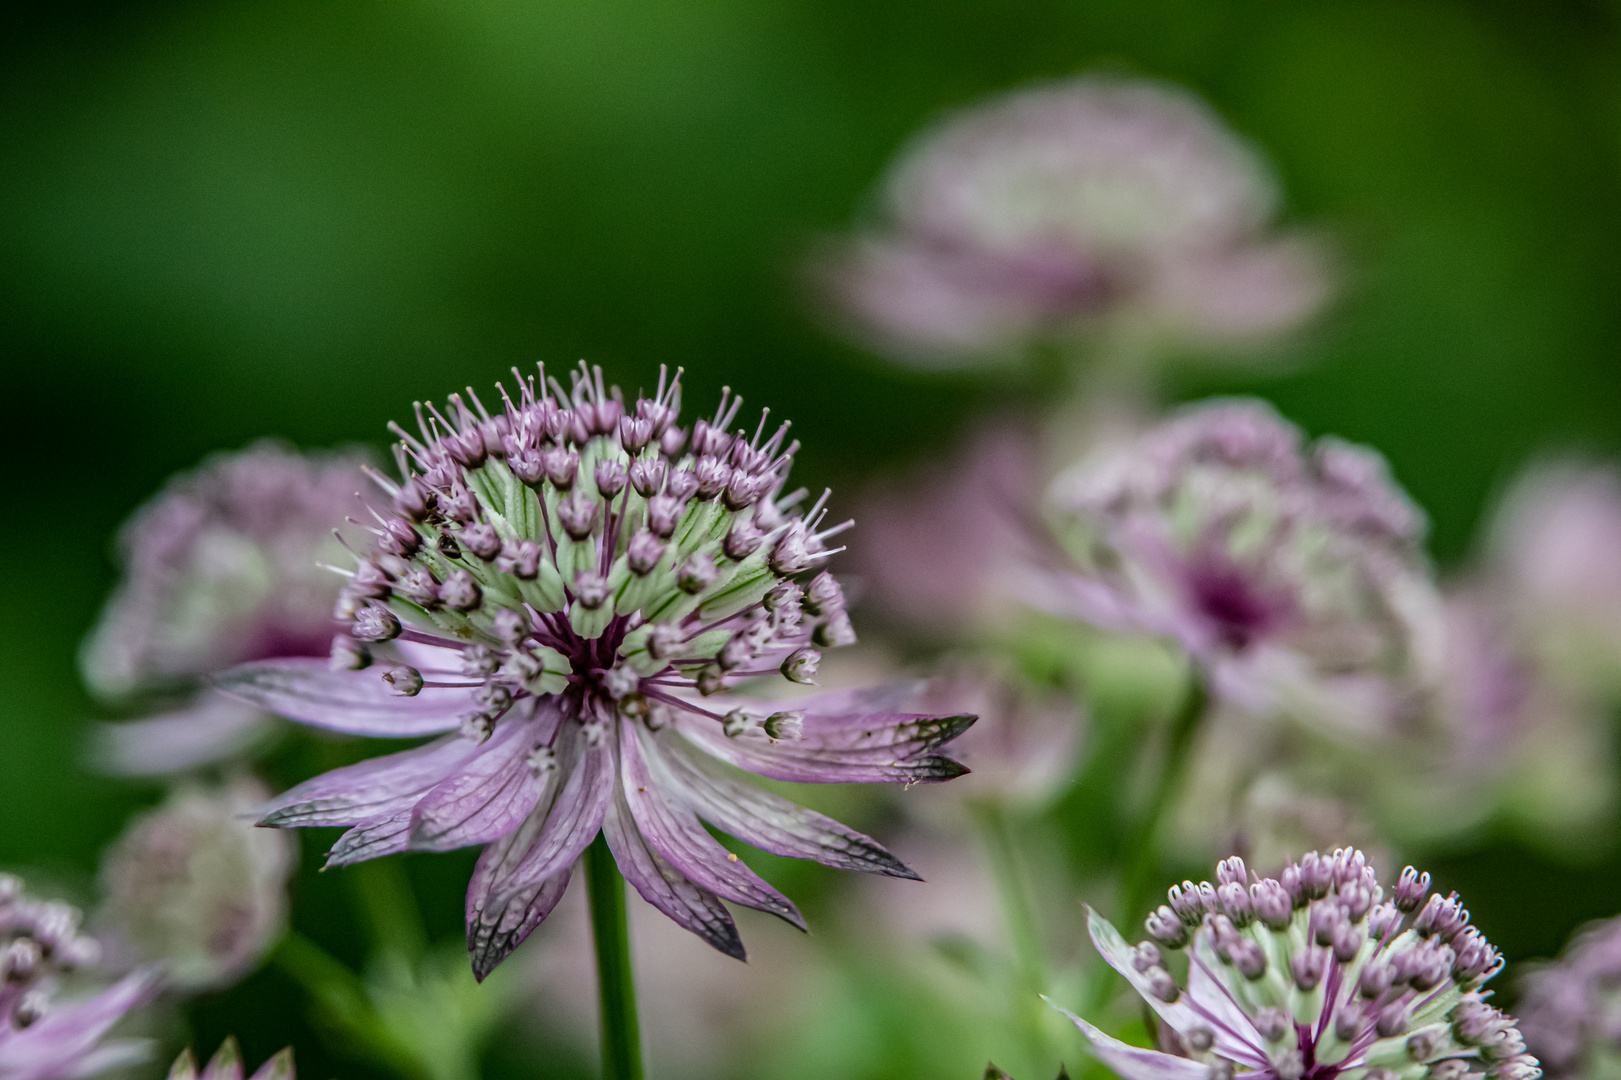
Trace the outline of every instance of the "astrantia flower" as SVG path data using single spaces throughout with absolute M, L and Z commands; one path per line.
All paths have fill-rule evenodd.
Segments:
M 1094 454 L 1058 480 L 1053 496 L 1055 526 L 1071 561 L 1063 570 L 1044 577 L 1033 599 L 1050 609 L 1117 631 L 1159 633 L 1177 642 L 1208 675 L 1218 701 L 1256 712 L 1288 713 L 1321 721 L 1330 729 L 1386 733 L 1401 719 L 1420 711 L 1420 697 L 1439 661 L 1439 604 L 1421 550 L 1423 520 L 1371 451 L 1326 438 L 1307 448 L 1299 431 L 1259 401 L 1223 401 L 1194 406 L 1130 443 Z
M 66 904 L 38 901 L 24 894 L 19 879 L 0 874 L 0 1080 L 51 1080 L 86 1077 L 142 1059 L 147 1049 L 144 1041 L 105 1038 L 112 1027 L 133 1009 L 149 1000 L 155 986 L 150 972 L 137 972 L 94 994 L 56 997 L 60 984 L 97 965 L 101 952 L 96 940 L 79 932 L 80 912 Z
M 1557 962 L 1543 965 L 1521 977 L 1520 1025 L 1530 1051 L 1536 1054 L 1550 1077 L 1602 1077 L 1614 1075 L 1621 1062 L 1621 918 L 1613 918 L 1584 927 L 1572 939 Z
M 1456 895 L 1429 894 L 1429 875 L 1406 869 L 1388 897 L 1360 851 L 1341 848 L 1330 855 L 1309 854 L 1275 879 L 1252 876 L 1236 856 L 1219 865 L 1217 884 L 1184 882 L 1146 921 L 1151 939 L 1133 947 L 1105 919 L 1091 913 L 1090 930 L 1099 953 L 1137 990 L 1162 1021 L 1161 1044 L 1174 1052 L 1130 1047 L 1070 1013 L 1102 1061 L 1126 1080 L 1189 1080 L 1252 1075 L 1259 1080 L 1410 1080 L 1483 1076 L 1498 1080 L 1534 1080 L 1542 1072 L 1511 1019 L 1487 1003 L 1483 985 L 1502 968 L 1502 957 L 1470 922 Z
M 266 441 L 238 453 L 218 455 L 194 471 L 177 476 L 124 526 L 118 543 L 125 576 L 84 646 L 80 664 L 87 684 L 100 697 L 119 706 L 151 702 L 164 712 L 135 723 L 105 726 L 100 733 L 99 763 L 115 773 L 176 772 L 240 750 L 264 732 L 265 714 L 226 697 L 198 690 L 198 679 L 238 663 L 276 656 L 325 655 L 331 635 L 330 614 L 339 583 L 318 565 L 343 555 L 332 528 L 362 509 L 363 459 L 355 455 L 307 456 Z
M 100 874 L 104 900 L 98 921 L 112 958 L 131 963 L 162 963 L 168 985 L 192 991 L 227 984 L 249 971 L 282 934 L 286 915 L 286 883 L 294 865 L 294 852 L 287 836 L 253 827 L 249 814 L 271 794 L 257 782 L 241 780 L 219 790 L 179 787 L 159 808 L 137 817 L 103 856 Z
M 1277 204 L 1274 184 L 1263 165 L 1204 104 L 1180 88 L 1144 81 L 1083 78 L 1006 95 L 965 111 L 926 133 L 898 160 L 885 185 L 883 225 L 830 252 L 820 268 L 823 286 L 856 332 L 899 358 L 937 366 L 1009 358 L 1031 343 L 1064 340 L 1122 317 L 1201 343 L 1252 341 L 1295 326 L 1320 308 L 1329 293 L 1321 253 L 1301 238 L 1271 239 L 1264 234 Z
M 840 585 L 820 568 L 829 554 L 823 500 L 799 514 L 803 492 L 781 492 L 796 445 L 785 445 L 786 429 L 729 432 L 741 403 L 725 394 L 714 419 L 678 427 L 679 381 L 629 406 L 582 365 L 570 392 L 540 376 L 491 416 L 473 395 L 452 397 L 448 414 L 421 406 L 418 437 L 398 429 L 401 480 L 386 483 L 393 509 L 377 516 L 376 545 L 358 562 L 337 608 L 343 626 L 328 661 L 291 659 L 245 665 L 219 678 L 219 685 L 255 705 L 332 730 L 385 738 L 448 734 L 422 747 L 318 776 L 272 802 L 262 824 L 277 826 L 348 825 L 328 860 L 334 866 L 400 851 L 487 845 L 470 884 L 466 916 L 476 972 L 486 973 L 541 921 L 561 897 L 575 860 L 601 829 L 624 875 L 649 902 L 726 953 L 744 955 L 722 898 L 802 923 L 796 908 L 710 837 L 699 818 L 769 851 L 894 876 L 914 876 L 870 838 L 718 772 L 714 759 L 784 781 L 909 783 L 947 779 L 965 770 L 931 751 L 967 727 L 972 717 L 901 714 L 876 695 L 848 692 L 775 703 L 722 697 L 722 692 L 763 676 L 811 684 L 823 649 L 854 641 Z
M 201 1080 L 243 1080 L 245 1070 L 239 1046 L 234 1038 L 227 1038 L 201 1072 Z M 292 1050 L 290 1046 L 270 1058 L 252 1075 L 251 1080 L 296 1080 Z M 168 1074 L 168 1080 L 199 1080 L 197 1061 L 191 1050 L 187 1048 L 175 1061 Z

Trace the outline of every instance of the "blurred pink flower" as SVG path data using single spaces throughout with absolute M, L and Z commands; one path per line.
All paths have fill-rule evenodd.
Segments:
M 1518 1022 L 1529 1050 L 1539 1058 L 1550 1080 L 1607 1076 L 1621 1053 L 1621 916 L 1589 924 L 1573 935 L 1557 962 L 1539 964 L 1522 975 Z
M 1123 316 L 1168 336 L 1203 344 L 1254 343 L 1297 326 L 1323 306 L 1331 289 L 1320 245 L 1298 234 L 1275 239 L 1266 234 L 1277 205 L 1275 183 L 1260 159 L 1201 101 L 1181 88 L 1150 81 L 1084 77 L 1010 93 L 958 113 L 920 135 L 893 166 L 883 190 L 883 222 L 825 251 L 816 269 L 821 288 L 853 333 L 899 359 L 939 367 L 1015 357 L 1029 343 L 1066 339 Z

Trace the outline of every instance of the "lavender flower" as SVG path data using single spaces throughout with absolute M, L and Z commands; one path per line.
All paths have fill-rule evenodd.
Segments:
M 1521 980 L 1520 1025 L 1529 1050 L 1537 1055 L 1550 1078 L 1610 1076 L 1621 1055 L 1621 918 L 1613 918 L 1584 927 L 1569 942 L 1559 960 L 1526 973 Z
M 1067 340 L 1112 320 L 1135 322 L 1157 332 L 1205 343 L 1254 342 L 1299 324 L 1323 305 L 1329 291 L 1322 253 L 1302 237 L 1267 238 L 1264 231 L 1277 202 L 1274 182 L 1252 150 L 1238 140 L 1204 104 L 1182 89 L 1152 82 L 1081 78 L 1009 94 L 964 111 L 923 134 L 894 165 L 883 192 L 884 223 L 829 253 L 819 269 L 823 287 L 857 334 L 900 359 L 930 365 L 949 365 L 1014 356 L 1031 342 Z
M 1542 1072 L 1510 1018 L 1488 1004 L 1482 986 L 1503 967 L 1500 954 L 1470 922 L 1456 895 L 1429 894 L 1429 876 L 1407 868 L 1388 896 L 1360 851 L 1340 848 L 1331 855 L 1309 854 L 1274 879 L 1252 876 L 1238 857 L 1220 863 L 1217 884 L 1184 882 L 1146 921 L 1150 939 L 1134 947 L 1096 913 L 1089 914 L 1093 942 L 1109 964 L 1127 979 L 1164 1023 L 1161 1040 L 1172 1052 L 1134 1047 L 1114 1039 L 1080 1017 L 1065 1013 L 1089 1039 L 1098 1057 L 1125 1080 L 1205 1080 L 1212 1076 L 1254 1075 L 1260 1080 L 1458 1078 L 1482 1074 L 1495 1080 L 1535 1080 Z M 1172 975 L 1164 950 L 1188 953 L 1185 980 Z
M 1389 479 L 1383 461 L 1371 451 L 1326 438 L 1306 449 L 1299 431 L 1259 401 L 1219 401 L 1192 407 L 1129 444 L 1092 456 L 1058 480 L 1053 495 L 1058 536 L 1073 562 L 1042 580 L 1033 598 L 1051 610 L 1112 630 L 1163 635 L 1178 643 L 1208 674 L 1218 701 L 1254 712 L 1282 713 L 1319 721 L 1329 732 L 1387 734 L 1419 712 L 1439 659 L 1439 603 L 1421 552 L 1422 518 Z
M 52 1080 L 88 1077 L 144 1058 L 147 1050 L 144 1041 L 105 1038 L 112 1027 L 133 1009 L 150 999 L 155 986 L 151 972 L 136 972 L 97 993 L 66 1000 L 55 999 L 60 983 L 94 967 L 101 956 L 98 942 L 80 932 L 80 912 L 66 904 L 38 901 L 24 894 L 19 879 L 0 874 L 0 1080 Z
M 235 1039 L 228 1037 L 201 1072 L 201 1080 L 243 1080 L 244 1067 L 240 1049 Z M 288 1047 L 267 1060 L 252 1076 L 249 1080 L 295 1080 L 292 1048 Z M 168 1080 L 200 1080 L 196 1059 L 189 1047 L 175 1061 L 168 1074 Z
M 363 506 L 356 494 L 365 482 L 360 455 L 304 456 L 274 442 L 261 442 L 243 451 L 211 458 L 195 471 L 178 476 L 122 528 L 119 544 L 125 575 L 84 646 L 80 661 L 85 681 L 100 698 L 121 706 L 157 701 L 159 711 L 136 723 L 105 726 L 100 733 L 99 762 L 110 773 L 145 774 L 182 770 L 238 752 L 264 734 L 267 720 L 261 711 L 197 688 L 202 677 L 240 662 L 274 656 L 325 655 L 331 635 L 330 611 L 339 591 L 333 577 L 318 566 L 344 554 L 331 529 Z
M 651 904 L 722 951 L 741 958 L 744 951 L 722 898 L 804 925 L 796 908 L 710 837 L 699 818 L 774 853 L 894 876 L 915 876 L 870 838 L 723 774 L 714 759 L 777 779 L 810 782 L 917 782 L 949 779 L 965 770 L 931 751 L 966 728 L 973 718 L 899 713 L 880 694 L 844 692 L 774 703 L 717 696 L 747 681 L 780 673 L 793 683 L 813 682 L 821 649 L 854 641 L 841 588 L 821 567 L 830 553 L 823 498 L 799 514 L 804 492 L 781 493 L 797 444 L 785 445 L 786 429 L 728 432 L 742 403 L 727 393 L 713 419 L 678 428 L 679 378 L 631 406 L 582 365 L 569 392 L 547 378 L 524 380 L 493 416 L 473 396 L 452 396 L 448 413 L 419 405 L 419 436 L 396 428 L 401 480 L 385 483 L 392 509 L 376 516 L 376 542 L 352 573 L 336 610 L 344 626 L 329 661 L 290 658 L 245 665 L 219 676 L 218 686 L 256 705 L 326 729 L 378 737 L 442 736 L 428 745 L 319 776 L 269 803 L 262 824 L 281 827 L 348 825 L 328 861 L 340 865 L 395 852 L 486 845 L 469 889 L 466 921 L 475 971 L 483 976 L 540 923 L 562 896 L 573 862 L 601 830 L 625 876 Z
M 103 857 L 101 879 L 105 899 L 99 920 L 114 958 L 130 963 L 161 963 L 169 985 L 186 990 L 198 990 L 230 984 L 253 968 L 279 937 L 286 921 L 286 884 L 294 864 L 294 847 L 284 835 L 254 828 L 248 815 L 271 794 L 255 781 L 240 780 L 218 791 L 186 786 L 174 791 L 162 806 L 135 819 Z

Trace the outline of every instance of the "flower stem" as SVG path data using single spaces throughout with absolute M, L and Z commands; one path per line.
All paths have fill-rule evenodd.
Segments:
M 269 958 L 275 967 L 303 987 L 315 1006 L 311 1017 L 317 1025 L 337 1037 L 333 1044 L 384 1066 L 398 1075 L 416 1080 L 426 1076 L 418 1061 L 392 1039 L 378 1014 L 361 978 L 312 940 L 295 930 L 288 930 Z
M 641 1080 L 643 1073 L 639 1029 L 629 944 L 625 884 L 604 836 L 599 833 L 585 855 L 599 982 L 603 1080 Z
M 1187 690 L 1172 721 L 1168 745 L 1149 803 L 1127 850 L 1127 861 L 1121 884 L 1121 903 L 1116 914 L 1122 926 L 1147 914 L 1160 865 L 1159 841 L 1164 821 L 1185 774 L 1194 739 L 1208 705 L 1208 692 L 1204 672 L 1196 665 L 1191 667 Z
M 1020 993 L 1015 1006 L 1033 1060 L 1042 1060 L 1047 1050 L 1041 1022 L 1045 1007 L 1038 996 L 1048 991 L 1045 961 L 1028 882 L 1012 828 L 1002 807 L 988 802 L 974 802 L 971 811 L 980 829 L 1014 956 Z

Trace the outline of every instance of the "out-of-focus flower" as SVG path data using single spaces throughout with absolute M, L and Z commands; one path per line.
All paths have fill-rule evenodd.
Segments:
M 111 1029 L 132 1010 L 149 1000 L 156 987 L 150 971 L 134 972 L 114 984 L 88 996 L 56 997 L 60 985 L 99 963 L 101 950 L 96 940 L 80 932 L 80 912 L 66 904 L 38 901 L 24 894 L 19 879 L 0 874 L 0 1080 L 58 1080 L 87 1077 L 143 1059 L 149 1049 L 143 1040 L 106 1038 Z
M 243 1080 L 245 1070 L 240 1049 L 234 1037 L 229 1036 L 199 1074 L 196 1058 L 189 1048 L 183 1051 L 173 1064 L 168 1074 L 168 1080 Z M 252 1074 L 251 1080 L 296 1080 L 292 1048 L 288 1047 L 273 1056 Z
M 1429 875 L 1406 869 L 1388 898 L 1361 852 L 1341 848 L 1329 856 L 1311 852 L 1276 878 L 1251 878 L 1241 858 L 1226 859 L 1218 868 L 1218 884 L 1185 882 L 1146 920 L 1150 939 L 1132 947 L 1104 918 L 1089 914 L 1094 944 L 1111 966 L 1127 979 L 1162 1021 L 1161 1051 L 1131 1046 L 1108 1035 L 1083 1018 L 1067 1014 L 1091 1042 L 1097 1057 L 1126 1080 L 1202 1080 L 1217 1075 L 1289 1080 L 1330 1075 L 1351 1080 L 1485 1075 L 1493 1080 L 1535 1080 L 1542 1072 L 1510 1018 L 1488 1004 L 1480 988 L 1502 968 L 1502 956 L 1470 922 L 1456 895 L 1429 894 Z M 1168 970 L 1163 949 L 1188 952 L 1187 976 L 1181 981 Z
M 1610 1077 L 1621 1064 L 1621 918 L 1614 918 L 1586 926 L 1573 937 L 1558 961 L 1540 966 L 1521 977 L 1520 1026 L 1529 1050 L 1540 1059 L 1549 1077 Z
M 251 814 L 271 793 L 256 781 L 241 780 L 218 790 L 189 787 L 178 788 L 162 806 L 135 819 L 104 856 L 101 871 L 104 901 L 99 920 L 113 959 L 132 964 L 162 964 L 168 983 L 189 991 L 229 984 L 254 967 L 278 938 L 286 921 L 286 884 L 294 863 L 294 849 L 287 836 L 252 826 Z
M 1268 236 L 1277 201 L 1274 181 L 1253 151 L 1230 132 L 1205 104 L 1185 91 L 1159 82 L 1086 77 L 1015 92 L 966 110 L 920 136 L 894 165 L 883 190 L 883 222 L 826 252 L 817 268 L 819 283 L 852 332 L 899 359 L 938 367 L 1015 358 L 1032 343 L 1063 342 L 1112 322 L 1132 322 L 1152 333 L 1205 345 L 1252 344 L 1297 326 L 1322 307 L 1330 292 L 1326 261 L 1320 247 L 1301 235 Z
M 1611 695 L 1621 694 L 1621 474 L 1612 468 L 1569 461 L 1553 461 L 1529 468 L 1507 493 L 1490 530 L 1489 571 L 1507 590 L 1518 627 L 1548 666 L 1551 676 L 1569 681 L 1572 686 Z
M 1029 536 L 1039 497 L 1037 451 L 1029 434 L 1006 422 L 974 431 L 950 463 L 923 466 L 910 475 L 873 486 L 857 505 L 862 527 L 850 542 L 849 566 L 862 583 L 862 603 L 878 617 L 935 638 L 983 631 L 1004 621 L 1015 604 L 1014 577 L 1030 546 Z
M 331 660 L 289 659 L 243 665 L 219 677 L 217 685 L 257 706 L 318 726 L 372 737 L 444 736 L 425 746 L 324 774 L 272 801 L 261 824 L 283 827 L 348 825 L 328 860 L 335 866 L 400 851 L 486 845 L 469 889 L 466 918 L 475 971 L 485 974 L 556 906 L 577 857 L 601 830 L 624 875 L 651 904 L 725 953 L 744 956 L 723 898 L 803 924 L 796 908 L 710 837 L 699 818 L 774 853 L 905 878 L 912 873 L 868 837 L 723 774 L 716 760 L 774 778 L 810 782 L 914 782 L 950 779 L 964 768 L 932 751 L 968 727 L 973 718 L 900 713 L 882 693 L 840 692 L 779 703 L 711 698 L 760 676 L 812 683 L 823 649 L 854 641 L 840 585 L 824 571 L 801 583 L 829 557 L 822 499 L 799 515 L 802 493 L 781 493 L 796 445 L 784 445 L 786 430 L 727 433 L 742 403 L 725 395 L 713 420 L 678 428 L 679 380 L 630 406 L 582 364 L 570 393 L 544 377 L 524 381 L 494 416 L 453 394 L 448 416 L 427 405 L 416 437 L 399 429 L 401 480 L 385 486 L 393 504 L 338 603 L 346 629 L 333 643 Z
M 332 530 L 363 507 L 356 494 L 365 483 L 364 458 L 356 455 L 306 456 L 270 441 L 237 453 L 215 456 L 195 471 L 179 475 L 125 524 L 118 542 L 125 575 L 82 650 L 81 667 L 87 684 L 100 698 L 124 706 L 144 698 L 168 698 L 170 706 L 143 720 L 102 728 L 97 763 L 112 773 L 145 774 L 185 770 L 242 750 L 264 734 L 268 720 L 261 711 L 197 688 L 201 677 L 238 663 L 274 656 L 326 654 L 340 581 L 321 566 L 345 555 Z
M 1206 673 L 1217 701 L 1252 712 L 1286 714 L 1314 722 L 1327 732 L 1353 736 L 1392 734 L 1421 713 L 1440 655 L 1439 604 L 1421 549 L 1423 523 L 1419 512 L 1389 479 L 1383 460 L 1369 450 L 1326 438 L 1306 448 L 1300 432 L 1259 401 L 1220 401 L 1194 406 L 1133 441 L 1089 457 L 1055 482 L 1052 499 L 1055 528 L 1070 561 L 1031 588 L 1032 602 L 1112 631 L 1152 633 L 1175 640 Z

